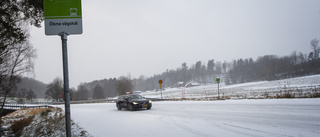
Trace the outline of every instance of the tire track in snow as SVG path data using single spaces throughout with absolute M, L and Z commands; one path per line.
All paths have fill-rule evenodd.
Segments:
M 199 131 L 194 129 L 187 126 L 186 126 L 187 124 L 180 123 L 176 121 L 170 116 L 168 116 L 168 119 L 173 122 L 173 124 L 182 129 L 194 135 L 194 136 L 203 137 L 215 137 L 211 134 L 202 133 L 201 131 Z
M 220 124 L 214 123 L 213 124 L 217 125 L 222 129 L 230 131 L 235 133 L 240 134 L 247 136 L 255 137 L 264 136 L 277 136 L 290 137 L 292 136 L 281 134 L 273 133 L 260 130 L 249 128 L 244 127 L 230 124 L 224 123 Z M 251 135 L 252 131 L 259 133 L 257 134 L 252 134 Z M 263 135 L 261 135 L 261 133 L 266 133 Z M 235 129 L 239 129 L 240 130 L 235 130 Z M 251 132 L 246 132 L 249 131 Z M 265 135 L 266 134 L 268 135 Z

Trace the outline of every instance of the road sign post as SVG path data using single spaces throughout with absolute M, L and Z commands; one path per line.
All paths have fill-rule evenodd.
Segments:
M 67 137 L 71 137 L 71 123 L 70 100 L 69 83 L 68 67 L 68 63 L 67 46 L 67 37 L 69 34 L 65 32 L 61 32 L 59 35 L 61 36 L 62 43 L 63 61 L 63 72 L 64 84 L 64 88 L 65 106 L 65 111 L 66 129 L 66 135 Z
M 161 100 L 162 98 L 162 82 L 164 81 L 160 80 L 159 81 L 161 94 Z
M 219 88 L 220 78 L 218 77 L 217 76 L 216 81 L 218 84 L 218 101 L 220 99 L 219 94 Z
M 82 34 L 82 17 L 81 0 L 44 0 L 44 6 L 45 28 L 45 35 L 59 35 L 61 38 L 62 44 L 63 66 L 64 87 L 65 109 L 66 132 L 66 137 L 71 137 L 71 121 L 70 102 L 69 81 L 68 66 L 67 43 L 67 36 L 73 34 Z

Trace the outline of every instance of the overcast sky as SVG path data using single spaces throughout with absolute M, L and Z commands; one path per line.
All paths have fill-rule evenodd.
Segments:
M 320 0 L 314 0 L 93 0 L 82 0 L 83 35 L 68 35 L 69 77 L 71 87 L 76 87 L 82 82 L 90 82 L 94 80 L 107 79 L 129 74 L 137 79 L 141 74 L 149 77 L 155 74 L 160 74 L 168 69 L 176 69 L 185 61 L 188 67 L 201 60 L 206 65 L 208 60 L 223 61 L 231 61 L 235 59 L 255 58 L 265 55 L 276 55 L 280 56 L 289 55 L 294 51 L 301 52 L 306 54 L 311 51 L 310 41 L 315 38 L 320 39 Z M 35 61 L 35 78 L 46 83 L 51 82 L 54 78 L 63 76 L 61 40 L 59 36 L 46 36 L 43 28 L 31 28 L 31 43 L 37 50 L 38 56 Z

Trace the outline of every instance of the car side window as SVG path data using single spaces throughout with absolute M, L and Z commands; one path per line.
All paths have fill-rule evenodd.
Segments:
M 120 96 L 119 99 L 125 99 L 126 96 Z

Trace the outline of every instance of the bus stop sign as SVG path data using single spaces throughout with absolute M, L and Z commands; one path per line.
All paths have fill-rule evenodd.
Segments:
M 65 32 L 69 34 L 82 34 L 82 17 L 81 0 L 44 0 L 44 7 L 45 27 L 45 34 L 48 35 L 57 35 L 62 32 Z

